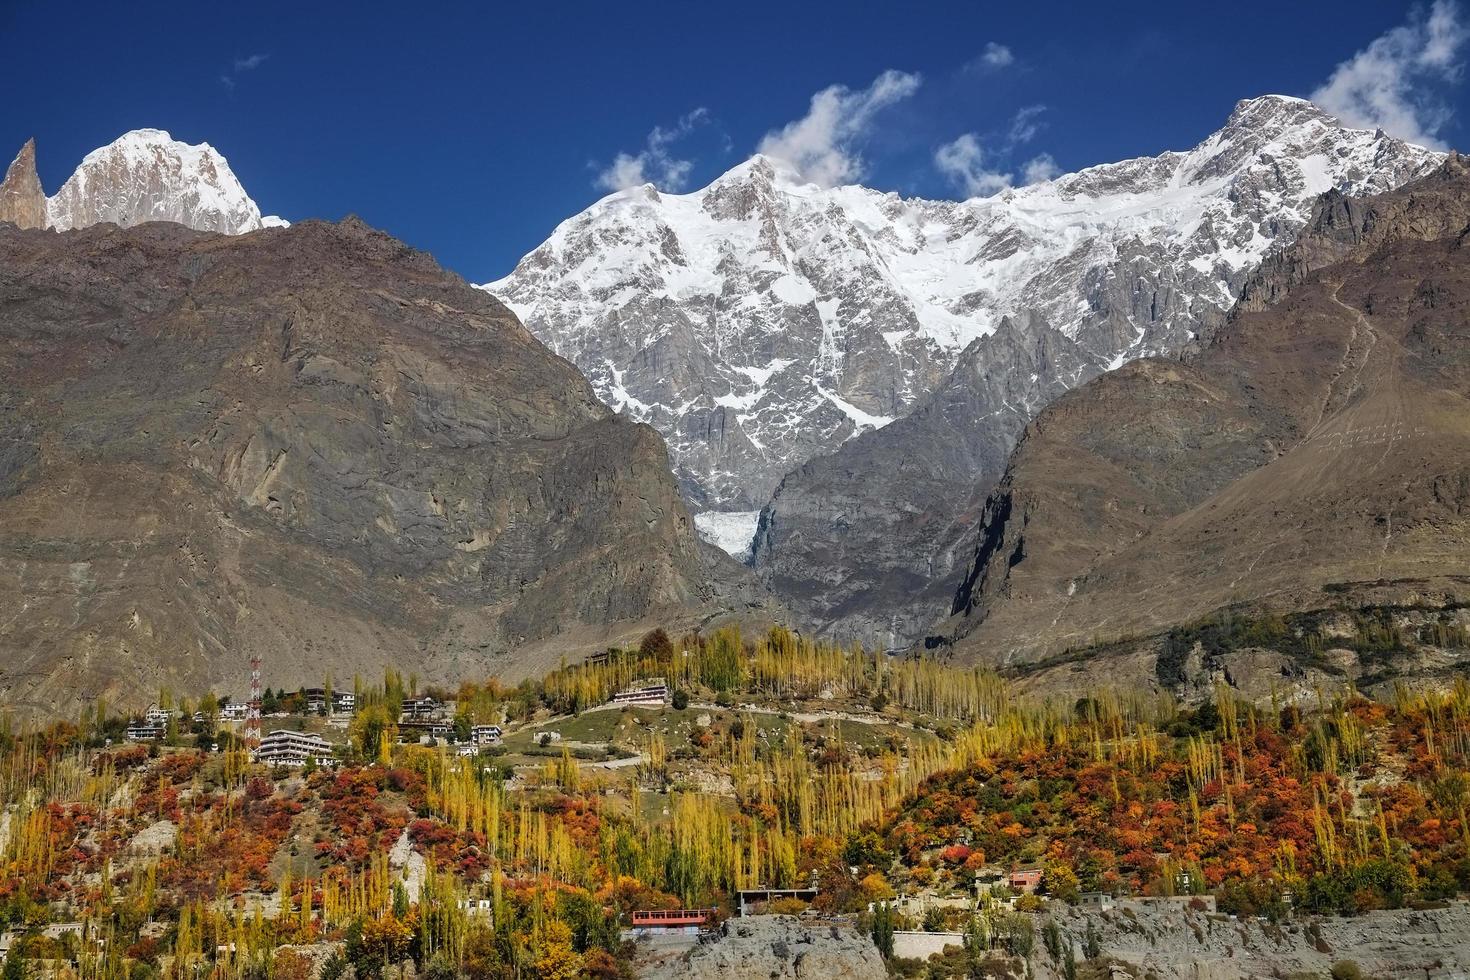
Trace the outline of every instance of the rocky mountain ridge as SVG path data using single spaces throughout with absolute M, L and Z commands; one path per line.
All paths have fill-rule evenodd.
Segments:
M 127 230 L 108 224 L 66 233 L 0 228 L 0 574 L 0 694 L 19 713 L 63 714 L 101 694 L 118 706 L 144 705 L 160 688 L 241 690 L 249 654 L 259 653 L 286 686 L 376 674 L 388 662 L 431 683 L 496 673 L 513 678 L 552 667 L 560 654 L 637 636 L 654 622 L 690 626 L 739 602 L 738 565 L 698 540 L 671 477 L 664 444 L 654 429 L 611 413 L 572 366 L 548 353 L 501 304 L 402 244 L 351 219 L 224 237 L 158 221 Z
M 1077 346 L 1077 355 L 1042 382 L 1070 387 L 1130 358 L 1177 349 L 1230 305 L 1252 266 L 1305 222 L 1315 196 L 1333 187 L 1362 193 L 1387 189 L 1432 167 L 1439 155 L 1377 133 L 1350 129 L 1304 100 L 1270 96 L 1239 103 L 1224 127 L 1193 149 L 1096 167 L 991 197 L 958 202 L 908 199 L 855 186 L 821 189 L 773 158 L 755 157 L 690 195 L 662 194 L 649 185 L 608 196 L 564 223 L 505 278 L 488 284 L 554 350 L 578 364 L 607 404 L 656 426 L 670 442 L 682 491 L 696 510 L 752 511 L 763 506 L 786 472 L 848 440 L 907 414 L 944 383 L 968 345 L 995 332 L 1006 318 L 1030 340 L 1051 332 Z
M 1061 397 L 1028 427 L 998 487 L 985 504 L 977 548 L 948 626 L 932 643 L 990 662 L 1034 662 L 1101 638 L 1147 636 L 1217 610 L 1240 607 L 1284 611 L 1377 605 L 1452 609 L 1467 600 L 1470 549 L 1470 365 L 1465 324 L 1470 321 L 1470 268 L 1463 245 L 1470 222 L 1470 164 L 1452 154 L 1437 171 L 1396 191 L 1360 197 L 1325 196 L 1297 243 L 1263 265 L 1227 324 L 1206 348 L 1183 361 L 1139 360 Z
M 53 228 L 64 231 L 110 222 L 126 228 L 148 221 L 171 221 L 198 230 L 234 235 L 286 223 L 275 216 L 263 217 L 222 155 L 207 143 L 192 145 L 175 140 L 163 130 L 142 129 L 129 132 L 107 145 L 89 153 L 54 196 L 46 198 L 36 171 L 34 139 L 27 142 L 11 165 L 0 188 L 0 219 L 24 228 Z

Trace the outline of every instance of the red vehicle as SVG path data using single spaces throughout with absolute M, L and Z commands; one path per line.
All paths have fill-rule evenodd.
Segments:
M 714 924 L 717 910 L 713 908 L 703 909 L 644 910 L 631 912 L 631 923 L 634 928 L 679 928 L 693 926 L 705 926 Z

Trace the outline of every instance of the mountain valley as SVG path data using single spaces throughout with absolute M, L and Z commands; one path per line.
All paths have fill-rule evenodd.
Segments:
M 1025 422 L 1063 392 L 1135 357 L 1176 353 L 1203 341 L 1232 304 L 1257 261 L 1295 236 L 1321 192 L 1373 193 L 1397 186 L 1437 165 L 1440 155 L 1372 131 L 1353 130 L 1304 100 L 1268 95 L 1239 103 L 1224 127 L 1191 150 L 1103 165 L 990 197 L 958 202 L 910 200 L 856 186 L 822 189 L 776 161 L 757 156 L 693 195 L 665 195 L 648 186 L 614 194 L 563 224 L 508 277 L 488 284 L 550 348 L 575 362 L 609 406 L 658 427 L 669 442 L 681 490 L 696 514 L 734 512 L 721 526 L 755 529 L 752 553 L 734 534 L 725 538 L 807 627 L 834 636 L 903 647 L 943 617 L 973 544 L 974 520 Z

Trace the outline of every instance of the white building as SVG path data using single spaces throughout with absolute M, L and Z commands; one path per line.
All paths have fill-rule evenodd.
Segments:
M 429 696 L 403 698 L 401 720 L 421 720 L 438 718 L 442 716 L 444 709 L 443 705 Z
M 356 694 L 351 691 L 342 691 L 334 689 L 330 691 L 331 713 L 342 714 L 354 714 L 356 709 Z M 328 689 L 320 687 L 304 688 L 302 692 L 305 698 L 308 712 L 327 713 Z
M 663 678 L 652 678 L 614 694 L 609 703 L 616 705 L 646 707 L 663 707 L 669 702 L 670 694 L 668 686 Z
M 144 719 L 147 723 L 166 727 L 169 721 L 173 718 L 179 716 L 180 712 L 170 709 L 163 709 L 155 705 L 145 711 Z
M 249 705 L 244 702 L 225 702 L 220 705 L 220 717 L 225 720 L 230 720 L 239 721 L 247 718 L 249 711 Z
M 503 736 L 503 731 L 499 725 L 476 725 L 471 727 L 470 740 L 474 745 L 482 746 L 499 744 Z
M 274 730 L 263 737 L 255 755 L 256 762 L 279 765 L 301 766 L 312 760 L 319 765 L 330 765 L 335 763 L 331 745 L 320 736 L 310 733 L 287 730 Z
M 133 742 L 159 740 L 167 734 L 165 725 L 146 721 L 131 723 L 126 730 L 126 739 Z

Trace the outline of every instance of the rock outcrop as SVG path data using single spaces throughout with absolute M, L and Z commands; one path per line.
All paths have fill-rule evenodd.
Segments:
M 643 980 L 839 980 L 884 980 L 888 974 L 881 956 L 868 936 L 850 929 L 803 923 L 792 915 L 763 915 L 729 920 L 722 926 L 718 940 L 700 944 L 687 953 L 639 971 Z
M 984 514 L 976 553 L 946 632 L 932 642 L 991 662 L 1034 661 L 1101 639 L 1149 635 L 1219 609 L 1244 605 L 1291 612 L 1358 603 L 1451 606 L 1470 598 L 1470 263 L 1462 243 L 1470 220 L 1470 166 L 1453 155 L 1434 173 L 1395 192 L 1350 200 L 1329 196 L 1295 246 L 1265 266 L 1214 343 L 1186 361 L 1139 360 L 1063 396 L 1028 428 Z
M 1099 962 L 1107 964 L 1116 979 L 1153 977 L 1162 980 L 1247 980 L 1286 977 L 1329 977 L 1340 963 L 1344 976 L 1353 965 L 1362 977 L 1455 978 L 1470 974 L 1470 906 L 1458 901 L 1443 908 L 1371 912 L 1353 917 L 1311 917 L 1275 924 L 1262 919 L 1242 919 L 1169 905 L 1145 905 L 1134 903 L 1104 912 L 1059 907 L 1049 914 L 1057 922 L 1063 943 L 1072 945 L 1076 961 L 1082 965 L 1089 926 L 1100 951 Z M 1031 975 L 1044 980 L 1058 980 L 1065 975 L 1064 966 L 1039 948 L 1031 960 Z
M 45 227 L 47 223 L 47 201 L 36 170 L 35 142 L 32 138 L 26 142 L 7 170 L 4 179 L 0 184 L 0 222 L 9 222 L 21 228 L 33 229 Z
M 837 452 L 813 458 L 785 477 L 762 514 L 753 545 L 753 564 L 760 578 L 801 620 L 832 639 L 901 647 L 920 637 L 948 613 L 975 547 L 976 526 L 989 491 L 1002 475 L 1017 434 L 1037 411 L 1067 390 L 1064 378 L 1095 374 L 1086 352 L 1059 332 L 1018 328 L 1007 318 L 995 333 L 975 341 L 962 353 L 951 375 L 908 416 L 851 440 Z
M 671 476 L 664 444 L 654 429 L 611 413 L 572 366 L 550 354 L 501 304 L 400 243 L 351 219 L 226 238 L 159 222 L 125 230 L 107 224 L 68 234 L 0 228 L 0 543 L 0 691 L 12 709 L 54 715 L 102 694 L 121 706 L 144 704 L 160 689 L 243 691 L 249 654 L 260 653 L 272 687 L 375 674 L 387 663 L 432 682 L 497 673 L 515 678 L 551 667 L 560 653 L 639 634 L 657 621 L 677 628 L 719 611 L 730 560 L 698 542 Z

